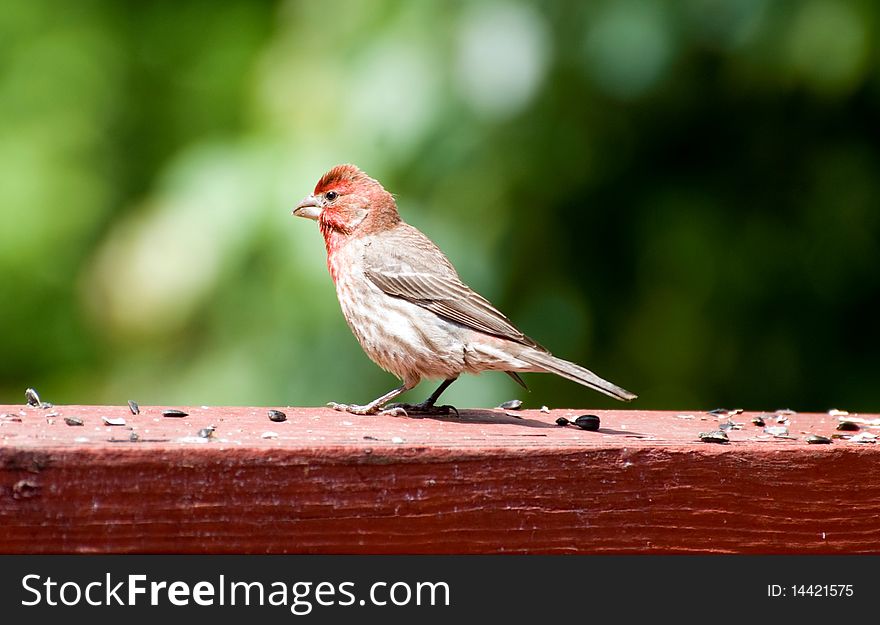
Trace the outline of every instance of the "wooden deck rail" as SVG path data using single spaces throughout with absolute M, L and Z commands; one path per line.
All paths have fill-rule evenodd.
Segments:
M 790 438 L 778 438 L 751 422 L 759 413 L 716 415 L 704 412 L 465 410 L 460 417 L 359 417 L 322 408 L 284 408 L 286 422 L 271 422 L 264 407 L 142 407 L 136 416 L 125 406 L 0 407 L 0 553 L 144 553 L 167 552 L 226 553 L 880 553 L 880 449 L 872 442 L 871 415 L 858 415 L 860 431 L 837 431 L 837 414 L 790 414 L 787 426 Z M 596 433 L 554 422 L 586 413 L 599 415 L 602 428 Z M 716 430 L 730 419 L 743 429 L 729 429 L 727 445 L 700 441 L 698 433 Z M 829 444 L 807 444 L 807 434 L 857 436 L 857 440 L 836 438 Z M 774 414 L 763 416 L 768 427 L 784 427 Z M 179 408 L 188 416 L 162 416 L 166 408 Z M 124 419 L 124 425 L 108 425 L 104 419 Z

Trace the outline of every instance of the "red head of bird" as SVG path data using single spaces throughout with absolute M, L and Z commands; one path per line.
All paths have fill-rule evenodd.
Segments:
M 381 184 L 352 164 L 343 164 L 333 168 L 321 177 L 312 193 L 301 201 L 293 211 L 293 215 L 317 220 L 330 254 L 348 239 L 388 229 L 399 223 L 400 219 L 393 196 L 384 189 Z

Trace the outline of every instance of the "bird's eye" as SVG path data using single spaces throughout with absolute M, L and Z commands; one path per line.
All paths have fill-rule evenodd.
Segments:
M 337 192 L 333 191 L 328 191 L 325 195 L 325 196 L 328 201 L 332 201 L 336 199 L 338 196 Z

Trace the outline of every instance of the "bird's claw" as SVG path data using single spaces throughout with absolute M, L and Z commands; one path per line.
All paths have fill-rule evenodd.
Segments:
M 441 410 L 445 409 L 445 412 L 440 414 L 450 414 L 454 412 L 456 418 L 460 418 L 460 414 L 456 407 L 451 405 L 443 405 L 439 407 Z
M 344 404 L 335 402 L 328 402 L 327 405 L 335 410 L 356 415 L 374 415 L 393 416 L 397 417 L 402 416 L 408 416 L 406 410 L 400 406 L 393 405 L 385 409 L 381 409 L 377 406 L 348 404 Z
M 443 405 L 439 406 L 423 403 L 417 404 L 397 403 L 388 405 L 388 409 L 401 409 L 408 413 L 434 415 L 449 415 L 454 413 L 456 417 L 460 417 L 459 411 L 453 405 Z
M 327 406 L 332 408 L 337 411 L 358 415 L 369 415 L 374 414 L 379 411 L 377 408 L 369 406 L 364 406 L 352 404 L 345 404 L 334 402 L 328 402 Z

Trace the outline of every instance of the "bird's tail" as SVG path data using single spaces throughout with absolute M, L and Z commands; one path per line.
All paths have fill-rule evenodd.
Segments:
M 636 395 L 602 378 L 585 368 L 573 363 L 555 357 L 548 353 L 535 350 L 530 350 L 525 353 L 519 354 L 518 358 L 532 364 L 538 369 L 542 371 L 555 374 L 583 385 L 621 401 L 630 401 L 637 398 Z

